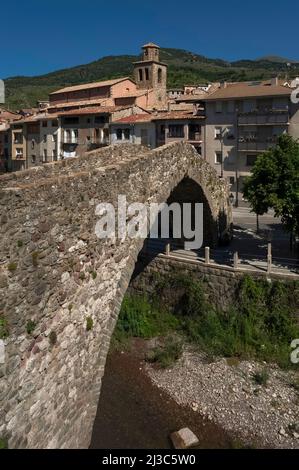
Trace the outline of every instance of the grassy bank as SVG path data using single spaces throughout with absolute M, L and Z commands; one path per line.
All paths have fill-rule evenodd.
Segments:
M 129 294 L 124 299 L 114 337 L 117 342 L 122 342 L 131 337 L 150 338 L 162 336 L 170 338 L 174 334 L 198 347 L 211 355 L 274 362 L 283 367 L 290 367 L 290 345 L 293 339 L 299 338 L 299 328 L 298 321 L 295 317 L 295 311 L 298 307 L 295 291 L 298 287 L 298 283 L 267 282 L 246 277 L 241 281 L 237 293 L 235 302 L 226 313 L 216 308 L 208 298 L 207 291 L 205 283 L 186 276 L 179 276 L 170 278 L 163 278 L 157 288 L 156 295 L 151 298 Z M 168 340 L 165 347 L 173 350 L 178 357 L 179 346 L 174 346 L 173 340 Z M 164 351 L 157 349 L 157 357 Z

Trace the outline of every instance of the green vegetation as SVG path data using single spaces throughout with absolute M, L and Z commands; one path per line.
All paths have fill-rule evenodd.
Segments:
M 291 367 L 290 358 L 290 344 L 293 339 L 299 337 L 299 325 L 293 314 L 298 310 L 296 295 L 299 287 L 297 282 L 286 283 L 276 282 L 271 283 L 261 280 L 255 280 L 248 276 L 241 279 L 235 303 L 227 312 L 219 311 L 207 298 L 206 284 L 190 277 L 184 276 L 177 276 L 160 280 L 156 287 L 156 297 L 150 300 L 145 296 L 127 295 L 124 299 L 115 333 L 115 340 L 122 341 L 130 337 L 153 338 L 175 332 L 210 355 L 275 362 L 284 367 Z
M 92 279 L 95 280 L 97 277 L 97 272 L 93 271 L 94 272 L 91 272 Z
M 53 346 L 57 343 L 57 336 L 56 332 L 52 330 L 50 333 L 49 338 L 50 345 Z
M 170 366 L 174 363 L 181 357 L 183 349 L 183 345 L 182 340 L 172 335 L 166 337 L 166 339 L 163 345 L 157 347 L 148 354 L 147 359 L 150 362 L 154 363 L 158 363 L 162 368 L 166 368 Z
M 269 378 L 269 374 L 267 370 L 265 369 L 262 370 L 257 372 L 253 374 L 253 380 L 257 385 L 266 386 L 268 382 Z
M 287 72 L 291 77 L 299 76 L 299 68 L 298 63 L 294 63 L 288 68 L 284 59 L 263 58 L 257 61 L 251 60 L 243 60 L 231 63 L 220 59 L 211 59 L 185 50 L 169 48 L 162 48 L 161 53 L 161 60 L 169 65 L 168 82 L 168 87 L 180 87 L 189 83 L 199 83 L 210 81 L 230 80 L 234 81 L 257 80 L 270 78 L 275 74 L 284 77 Z M 35 106 L 38 100 L 47 99 L 50 92 L 66 86 L 126 76 L 132 76 L 133 62 L 140 58 L 136 56 L 122 55 L 105 57 L 88 64 L 62 70 L 36 77 L 13 77 L 5 80 L 7 104 L 6 105 L 12 109 Z
M 17 263 L 15 262 L 10 262 L 8 265 L 8 270 L 12 273 L 16 271 L 17 267 Z
M 18 240 L 17 243 L 18 248 L 24 247 L 23 246 L 23 241 L 22 240 Z
M 0 449 L 8 449 L 8 444 L 7 439 L 0 438 Z
M 273 208 L 276 216 L 282 218 L 282 222 L 287 230 L 293 235 L 299 235 L 299 143 L 293 139 L 288 135 L 283 135 L 279 137 L 277 146 L 265 152 L 259 156 L 253 168 L 252 175 L 246 180 L 244 188 L 244 195 L 251 204 L 253 211 L 259 215 L 262 215 L 267 212 L 269 208 Z
M 32 334 L 36 327 L 37 326 L 35 322 L 30 319 L 27 323 L 26 328 L 27 334 L 30 335 Z
M 92 318 L 91 317 L 87 317 L 86 322 L 86 331 L 91 331 L 93 329 L 94 323 Z
M 9 333 L 8 323 L 6 319 L 2 316 L 0 316 L 0 339 L 2 339 L 2 340 L 8 337 Z
M 32 255 L 32 263 L 34 267 L 37 267 L 38 265 L 39 253 L 37 252 L 33 252 Z

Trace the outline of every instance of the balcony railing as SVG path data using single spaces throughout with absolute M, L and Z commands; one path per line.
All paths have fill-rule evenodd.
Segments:
M 247 125 L 289 125 L 289 112 L 288 107 L 284 109 L 274 109 L 254 110 L 250 112 L 244 113 L 239 113 L 238 118 L 238 126 Z
M 278 137 L 272 137 L 267 139 L 249 138 L 251 139 L 242 138 L 242 137 L 238 139 L 238 150 L 241 151 L 245 151 L 262 152 L 267 150 L 271 148 L 276 145 L 278 141 Z

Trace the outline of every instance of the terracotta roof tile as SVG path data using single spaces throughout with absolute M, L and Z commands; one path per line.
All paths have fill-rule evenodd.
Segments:
M 154 116 L 151 114 L 136 114 L 130 116 L 124 117 L 118 120 L 113 122 L 114 123 L 131 123 L 146 122 L 150 122 L 153 120 Z
M 86 89 L 98 88 L 110 86 L 114 85 L 121 82 L 125 80 L 129 80 L 133 82 L 129 77 L 124 77 L 116 79 L 115 79 L 97 82 L 88 83 L 84 84 L 71 86 L 60 89 L 51 93 L 50 96 L 53 95 L 57 94 L 70 92 L 83 90 Z
M 261 82 L 245 82 L 229 83 L 224 87 L 219 88 L 214 92 L 210 94 L 205 98 L 203 98 L 203 101 L 210 101 L 223 99 L 246 98 L 262 97 L 279 96 L 286 96 L 291 95 L 292 89 L 286 86 L 284 86 L 282 81 L 279 81 L 277 85 L 271 85 L 271 82 L 267 81 Z

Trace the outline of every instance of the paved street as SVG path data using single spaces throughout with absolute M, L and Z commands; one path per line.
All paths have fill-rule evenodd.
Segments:
M 220 264 L 232 266 L 233 262 L 234 253 L 238 251 L 240 267 L 249 271 L 256 270 L 263 271 L 267 271 L 267 253 L 268 241 L 272 242 L 272 250 L 273 272 L 280 273 L 290 272 L 289 273 L 299 273 L 299 265 L 296 252 L 290 252 L 289 239 L 289 235 L 283 229 L 280 220 L 274 217 L 274 213 L 271 211 L 266 215 L 259 218 L 259 223 L 260 229 L 258 235 L 256 232 L 256 215 L 250 212 L 249 208 L 242 207 L 233 210 L 234 228 L 234 237 L 230 245 L 225 247 L 219 247 L 211 250 L 211 261 Z M 171 247 L 172 255 L 191 260 L 204 260 L 204 250 L 194 251 L 189 251 L 183 250 L 172 242 Z M 166 241 L 160 240 L 148 240 L 148 250 L 151 252 L 160 252 L 165 253 L 165 249 Z

